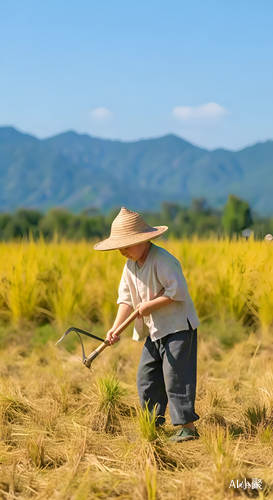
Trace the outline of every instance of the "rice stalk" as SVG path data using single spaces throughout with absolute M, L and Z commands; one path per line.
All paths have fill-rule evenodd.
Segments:
M 124 388 L 122 388 L 117 378 L 113 375 L 98 378 L 96 386 L 98 394 L 98 398 L 97 409 L 93 418 L 92 425 L 92 429 L 114 434 L 120 431 L 120 418 L 124 405 L 122 399 L 126 392 Z
M 156 426 L 156 422 L 157 418 L 156 413 L 156 404 L 150 412 L 147 401 L 144 408 L 139 408 L 137 414 L 138 422 L 140 431 L 143 438 L 149 442 L 152 442 L 156 440 L 158 436 Z

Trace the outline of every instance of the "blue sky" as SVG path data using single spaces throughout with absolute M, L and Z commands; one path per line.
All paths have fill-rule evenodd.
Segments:
M 125 0 L 48 0 L 44 2 L 35 0 L 0 0 L 0 125 L 11 125 L 40 137 L 47 137 L 66 130 L 71 130 L 114 139 L 134 140 L 174 133 L 196 144 L 210 149 L 218 147 L 237 149 L 256 142 L 273 138 L 273 2 L 269 0 L 201 0 L 181 1 L 140 0 L 136 2 Z

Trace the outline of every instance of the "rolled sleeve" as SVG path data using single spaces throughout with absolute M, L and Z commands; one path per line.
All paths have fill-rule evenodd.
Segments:
M 130 291 L 128 283 L 126 273 L 127 275 L 127 267 L 125 264 L 123 271 L 120 283 L 119 285 L 118 294 L 117 304 L 125 303 L 132 307 L 133 305 Z
M 187 286 L 186 281 L 184 276 L 179 262 L 175 258 L 172 262 L 168 262 L 164 261 L 158 264 L 157 272 L 158 278 L 165 290 L 163 295 L 175 301 L 185 301 L 187 294 Z

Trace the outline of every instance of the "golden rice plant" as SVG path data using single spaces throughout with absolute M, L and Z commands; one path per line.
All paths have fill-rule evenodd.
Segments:
M 70 242 L 64 240 L 45 243 L 42 238 L 38 241 L 0 243 L 1 264 L 0 277 L 0 320 L 16 325 L 26 322 L 52 322 L 61 328 L 76 321 L 89 325 L 99 322 L 107 330 L 112 323 L 116 309 L 117 291 L 122 269 L 125 261 L 118 251 L 108 252 L 95 252 L 92 244 L 86 241 Z M 272 247 L 264 242 L 208 239 L 201 240 L 194 239 L 172 240 L 156 243 L 163 246 L 180 260 L 192 297 L 202 321 L 215 318 L 231 318 L 245 324 L 253 323 L 267 330 L 273 322 L 273 287 L 271 277 L 273 270 Z
M 233 477 L 238 477 L 241 470 L 241 463 L 238 457 L 238 451 L 240 443 L 240 439 L 235 446 L 227 429 L 223 429 L 220 425 L 217 424 L 213 427 L 207 427 L 202 434 L 202 438 L 204 441 L 208 451 L 212 458 L 213 464 L 213 476 L 216 483 L 221 487 L 225 488 Z
M 156 500 L 157 498 L 157 472 L 156 468 L 149 463 L 149 461 L 147 461 L 145 471 L 145 480 L 144 493 L 143 497 L 147 500 Z
M 259 436 L 261 443 L 267 443 L 272 445 L 273 447 L 273 426 L 269 426 L 262 430 L 262 431 L 259 435 Z

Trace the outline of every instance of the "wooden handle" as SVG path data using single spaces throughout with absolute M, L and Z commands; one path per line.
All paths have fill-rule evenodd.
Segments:
M 124 331 L 129 324 L 138 316 L 138 308 L 136 308 L 129 316 L 124 322 L 115 329 L 114 333 L 118 335 Z M 164 289 L 163 287 L 153 299 L 157 298 L 163 294 L 164 293 Z
M 118 335 L 124 331 L 129 324 L 138 316 L 138 309 L 135 309 L 124 322 L 115 329 L 114 333 Z
M 109 345 L 108 341 L 105 341 L 86 358 L 83 362 L 87 368 L 90 368 L 90 366 L 93 360 Z
M 85 366 L 89 369 L 92 362 L 109 344 L 109 343 L 106 339 L 99 347 L 92 352 L 84 362 Z M 126 329 L 127 326 L 136 318 L 138 314 L 138 310 L 136 308 L 125 321 L 115 330 L 115 334 L 119 334 Z

